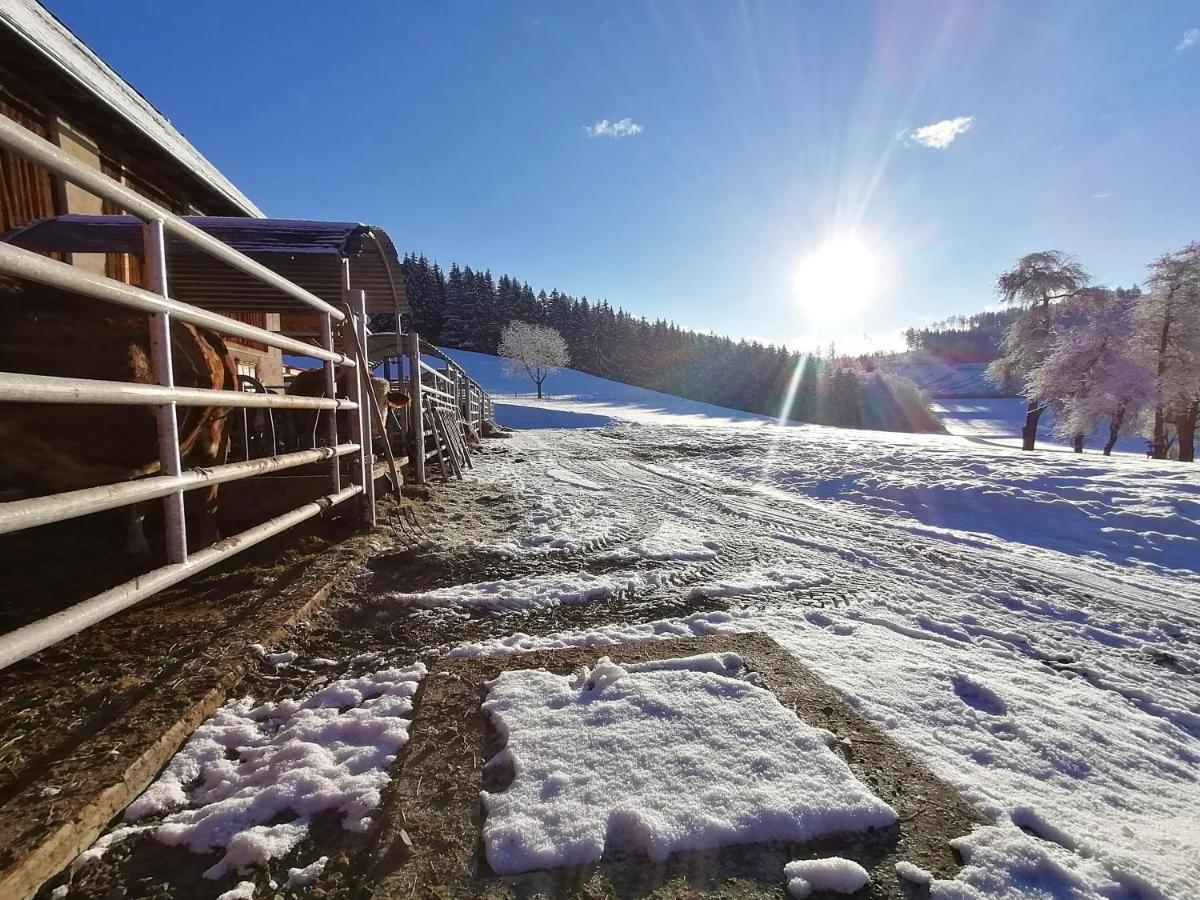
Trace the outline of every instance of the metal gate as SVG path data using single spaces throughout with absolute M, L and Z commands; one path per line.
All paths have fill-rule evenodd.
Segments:
M 363 291 L 350 291 L 348 277 L 338 306 L 332 305 L 107 176 L 84 166 L 56 146 L 0 115 L 0 146 L 33 162 L 142 220 L 148 291 L 0 242 L 0 272 L 148 314 L 150 322 L 150 353 L 156 384 L 116 382 L 0 372 L 0 402 L 154 406 L 157 418 L 159 475 L 30 499 L 0 503 L 0 535 L 159 498 L 163 500 L 167 564 L 48 617 L 0 637 L 0 669 L 13 664 L 188 577 L 354 497 L 363 497 L 363 519 L 374 524 L 372 429 L 367 417 L 368 373 L 355 366 L 354 355 L 366 346 L 366 309 Z M 170 334 L 172 319 L 323 361 L 327 396 L 305 397 L 174 386 Z M 181 467 L 177 412 L 179 406 L 325 410 L 328 423 L 328 446 L 186 472 Z M 166 236 L 185 242 L 320 314 L 321 333 L 319 347 L 235 320 L 212 311 L 170 299 L 166 263 Z M 329 462 L 330 486 L 326 495 L 203 549 L 190 551 L 184 513 L 184 492 L 322 461 Z M 336 398 L 335 365 L 356 369 L 346 401 Z M 336 411 L 352 411 L 349 441 L 339 444 Z M 341 324 L 346 354 L 334 348 L 334 323 Z M 353 458 L 349 483 L 343 486 L 340 458 Z

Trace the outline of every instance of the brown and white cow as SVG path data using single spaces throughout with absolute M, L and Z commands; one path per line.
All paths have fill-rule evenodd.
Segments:
M 69 491 L 159 474 L 155 407 L 148 406 L 0 403 L 0 498 L 8 500 Z M 7 317 L 0 331 L 0 369 L 22 373 L 154 384 L 149 348 L 148 315 L 29 283 L 0 280 L 0 305 Z M 233 360 L 219 334 L 174 321 L 171 333 L 175 384 L 179 386 L 237 390 L 237 378 Z M 181 458 L 185 469 L 225 463 L 230 443 L 229 408 L 178 407 Z M 186 493 L 191 547 L 200 547 L 216 538 L 216 486 Z M 139 555 L 148 552 L 141 524 L 145 509 L 137 508 L 130 517 L 127 550 Z
M 391 388 L 389 380 L 371 375 L 370 382 L 379 413 L 373 428 L 373 437 L 382 436 L 388 408 L 398 410 L 408 407 L 410 399 L 406 391 Z M 294 377 L 286 390 L 286 394 L 311 397 L 321 397 L 327 395 L 325 371 L 322 367 L 303 371 Z M 352 379 L 358 370 L 339 366 L 335 371 L 335 387 L 337 396 L 348 397 Z M 316 426 L 316 413 L 307 412 L 297 417 L 300 423 L 297 427 L 303 439 L 311 440 L 310 436 Z M 338 440 L 344 443 L 350 439 L 350 411 L 337 413 Z M 325 436 L 323 432 L 317 435 L 318 441 Z

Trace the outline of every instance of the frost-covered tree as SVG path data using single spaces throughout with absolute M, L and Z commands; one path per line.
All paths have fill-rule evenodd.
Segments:
M 1082 438 L 1092 434 L 1105 420 L 1108 424 L 1108 434 L 1102 453 L 1109 456 L 1118 438 L 1135 427 L 1153 397 L 1153 376 L 1144 363 L 1135 331 L 1135 311 L 1141 292 L 1093 288 L 1082 291 L 1065 305 L 1069 307 L 1054 326 L 1049 351 L 1044 361 L 1030 372 L 1022 391 L 1027 400 L 1053 404 L 1058 411 L 1054 430 L 1059 436 L 1075 440 L 1078 453 L 1082 451 Z
M 527 374 L 537 387 L 538 399 L 542 398 L 543 384 L 547 377 L 570 362 L 566 342 L 561 334 L 555 329 L 519 321 L 509 323 L 502 331 L 499 344 L 499 355 L 505 359 L 505 367 L 511 374 Z
M 1043 363 L 1051 349 L 1053 326 L 1059 303 L 1074 296 L 1089 283 L 1089 275 L 1073 257 L 1058 251 L 1042 251 L 1023 256 L 1013 268 L 997 277 L 996 288 L 1002 302 L 1019 307 L 1021 313 L 1005 332 L 1001 345 L 1002 356 L 988 367 L 988 378 L 998 383 L 1025 382 L 1037 367 Z M 1037 397 L 1029 400 L 1026 418 L 1022 431 L 1022 450 L 1034 450 L 1037 425 L 1046 407 L 1046 398 Z
M 1162 459 L 1169 455 L 1168 426 L 1175 428 L 1179 444 L 1179 459 L 1194 461 L 1194 439 L 1200 405 L 1200 242 L 1194 242 L 1179 250 L 1162 256 L 1151 265 L 1148 281 L 1149 295 L 1139 308 L 1139 333 L 1143 346 L 1154 372 L 1156 393 L 1152 417 L 1152 456 Z

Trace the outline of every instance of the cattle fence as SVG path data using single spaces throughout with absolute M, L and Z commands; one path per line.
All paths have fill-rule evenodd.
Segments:
M 163 500 L 166 564 L 38 621 L 0 636 L 0 669 L 9 666 L 211 566 L 353 498 L 360 498 L 362 519 L 374 525 L 374 474 L 368 374 L 354 359 L 366 359 L 366 309 L 364 292 L 350 289 L 347 273 L 340 302 L 331 304 L 106 175 L 83 165 L 58 147 L 0 115 L 0 145 L 142 220 L 147 289 L 136 287 L 0 241 L 0 273 L 148 314 L 154 385 L 0 372 L 0 403 L 138 405 L 155 408 L 159 473 L 140 479 L 0 503 L 0 535 L 159 499 Z M 181 322 L 321 361 L 325 374 L 325 395 L 317 397 L 178 386 L 173 382 L 171 322 Z M 182 469 L 177 413 L 179 407 L 318 411 L 327 420 L 327 445 L 186 471 Z M 203 252 L 289 297 L 301 310 L 319 315 L 320 334 L 318 346 L 170 298 L 166 264 L 168 236 Z M 319 498 L 206 547 L 191 551 L 183 508 L 185 492 L 317 463 L 328 463 L 329 489 Z M 469 419 L 472 410 L 490 413 L 490 401 L 475 385 L 420 362 L 419 339 L 413 334 L 421 380 L 439 399 L 456 398 Z M 337 397 L 335 366 L 356 370 L 345 399 Z M 338 434 L 338 412 L 350 414 L 349 440 Z M 335 326 L 340 327 L 343 351 L 334 346 Z M 343 483 L 343 459 L 349 462 L 347 483 Z M 418 435 L 421 402 L 415 404 Z

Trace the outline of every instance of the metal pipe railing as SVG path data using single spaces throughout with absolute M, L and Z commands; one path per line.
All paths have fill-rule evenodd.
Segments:
M 264 394 L 203 388 L 165 387 L 161 385 L 0 372 L 0 401 L 35 403 L 115 405 L 149 405 L 166 403 L 194 407 L 240 407 L 286 409 L 352 410 L 359 408 L 354 401 L 332 398 L 291 395 Z
M 350 380 L 349 396 L 358 406 L 351 418 L 351 440 L 362 445 L 363 450 L 359 455 L 358 477 L 354 480 L 362 486 L 364 494 L 363 519 L 370 528 L 376 524 L 375 508 L 373 435 L 374 425 L 366 393 L 373 389 L 370 380 L 370 371 L 360 371 L 360 376 Z M 344 339 L 362 358 L 366 359 L 366 324 L 365 291 L 350 289 L 348 261 L 343 260 L 343 299 L 348 313 L 344 330 Z
M 307 356 L 354 368 L 354 361 L 345 355 L 229 318 L 220 314 L 154 294 L 146 290 L 114 280 L 0 241 L 0 270 L 10 275 L 151 314 L 169 313 L 178 321 L 274 347 L 299 355 Z
M 10 533 L 160 498 L 177 491 L 185 492 L 209 486 L 338 458 L 358 452 L 360 445 L 348 443 L 334 447 L 323 447 L 263 458 L 186 471 L 176 476 L 162 475 L 0 504 L 0 534 Z
M 0 669 L 5 668 L 128 608 L 149 596 L 175 584 L 237 553 L 256 545 L 361 493 L 364 487 L 355 484 L 336 494 L 331 494 L 191 554 L 185 562 L 166 566 L 136 577 L 96 596 L 36 622 L 0 636 Z
M 409 428 L 410 432 L 410 451 L 413 461 L 417 483 L 422 485 L 426 484 L 426 461 L 423 387 L 421 375 L 421 362 L 422 342 L 417 331 L 412 331 L 409 336 L 407 356 L 409 366 L 410 408 Z
M 345 318 L 344 313 L 260 263 L 246 256 L 178 216 L 164 209 L 126 186 L 95 169 L 89 168 L 57 146 L 25 128 L 12 119 L 0 115 L 0 146 L 41 166 L 97 196 L 146 221 L 161 220 L 166 232 L 236 269 L 339 321 Z
M 159 476 L 0 504 L 0 534 L 160 498 L 164 499 L 167 564 L 40 621 L 0 637 L 0 669 L 78 632 L 189 576 L 360 494 L 373 499 L 371 432 L 358 399 L 371 373 L 359 370 L 352 358 L 333 349 L 332 321 L 343 322 L 349 346 L 365 346 L 365 297 L 354 291 L 354 310 L 344 312 L 102 173 L 89 168 L 53 144 L 0 115 L 0 146 L 142 219 L 148 288 L 143 290 L 7 244 L 0 244 L 0 272 L 150 315 L 150 360 L 156 384 L 132 383 L 0 372 L 0 401 L 60 404 L 138 405 L 157 407 Z M 335 363 L 355 370 L 350 402 L 336 399 L 334 378 L 327 378 L 327 397 L 307 397 L 175 386 L 172 362 L 171 320 L 322 360 L 330 377 Z M 328 410 L 330 447 L 183 472 L 176 407 Z M 318 312 L 323 324 L 320 348 L 167 297 L 167 233 Z M 330 459 L 334 486 L 328 495 L 191 554 L 188 550 L 182 500 L 185 491 Z M 336 412 L 346 410 L 358 425 L 355 442 L 339 445 Z M 358 455 L 357 483 L 340 489 L 339 457 Z M 348 260 L 343 260 L 343 301 L 350 292 Z M 373 503 L 363 510 L 366 521 L 374 523 Z
M 156 383 L 169 390 L 175 389 L 170 312 L 163 311 L 150 315 L 150 356 Z M 155 409 L 160 469 L 166 476 L 178 476 L 182 473 L 181 450 L 178 430 L 177 403 L 173 400 L 159 405 Z M 160 219 L 144 223 L 143 227 L 144 261 L 147 283 L 151 292 L 165 296 L 167 292 L 166 251 L 164 231 Z M 179 490 L 164 497 L 164 513 L 168 563 L 185 563 L 188 553 L 183 492 Z

